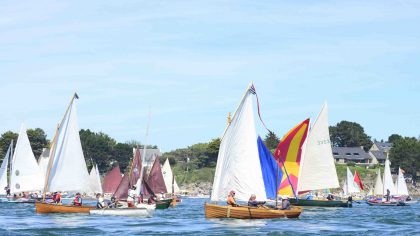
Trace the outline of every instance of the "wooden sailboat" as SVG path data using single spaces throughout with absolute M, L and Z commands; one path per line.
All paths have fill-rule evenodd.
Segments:
M 162 173 L 162 170 L 160 166 L 160 160 L 159 156 L 156 156 L 152 167 L 147 177 L 145 182 L 146 184 L 143 189 L 144 193 L 144 195 L 148 196 L 153 195 L 157 197 L 156 204 L 156 209 L 167 209 L 171 205 L 172 199 L 173 198 L 161 198 L 160 196 L 156 196 L 156 195 L 165 194 L 168 192 L 165 184 L 164 177 Z
M 339 187 L 338 177 L 337 176 L 332 152 L 328 126 L 328 108 L 326 103 L 325 103 L 307 136 L 304 147 L 302 151 L 302 157 L 300 165 L 297 188 L 297 193 L 303 193 L 316 190 L 335 188 Z M 351 202 L 340 200 L 307 199 L 306 199 L 291 199 L 290 203 L 299 206 L 312 206 L 335 207 L 348 207 L 353 206 Z
M 52 144 L 44 186 L 44 197 L 43 201 L 35 204 L 37 214 L 38 213 L 89 213 L 89 210 L 95 207 L 86 206 L 59 205 L 47 203 L 45 201 L 45 194 L 48 192 L 60 191 L 75 192 L 90 192 L 89 175 L 84 158 L 79 135 L 79 130 L 77 122 L 76 106 L 75 99 L 79 99 L 76 93 L 71 100 L 70 104 L 66 111 L 62 120 L 57 128 L 55 137 Z
M 260 163 L 257 142 L 257 137 L 255 128 L 252 95 L 256 93 L 254 88 L 251 84 L 247 89 L 239 105 L 227 127 L 222 137 L 220 146 L 211 197 L 211 201 L 225 201 L 227 198 L 227 193 L 233 189 L 236 193 L 236 198 L 240 201 L 248 201 L 249 197 L 253 194 L 257 195 L 258 200 L 266 200 L 266 192 Z M 230 206 L 205 203 L 204 209 L 206 218 L 227 218 L 250 219 L 279 218 L 283 217 L 294 218 L 298 217 L 301 213 L 302 209 L 297 207 L 293 207 L 289 210 L 282 210 L 266 207 L 252 207 L 246 206 L 234 207 Z

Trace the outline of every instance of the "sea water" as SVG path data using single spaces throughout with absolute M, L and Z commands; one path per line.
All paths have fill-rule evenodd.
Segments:
M 124 235 L 311 235 L 315 234 L 332 235 L 420 235 L 420 204 L 401 207 L 390 207 L 370 206 L 363 203 L 359 204 L 355 203 L 353 208 L 325 208 L 315 207 L 305 208 L 299 219 L 240 220 L 236 219 L 205 219 L 204 214 L 204 203 L 209 199 L 184 199 L 176 207 L 163 210 L 156 210 L 153 218 L 146 218 L 105 216 L 82 214 L 36 214 L 34 204 L 22 204 L 0 203 L 0 235 L 115 235 L 119 236 Z

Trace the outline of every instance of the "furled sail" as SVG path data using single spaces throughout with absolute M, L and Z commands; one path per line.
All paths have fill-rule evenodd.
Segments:
M 6 194 L 5 186 L 6 188 L 8 184 L 7 173 L 8 168 L 9 160 L 11 154 L 12 144 L 10 144 L 6 154 L 3 160 L 2 164 L 0 168 L 0 194 Z
M 221 140 L 212 191 L 211 200 L 214 201 L 226 200 L 229 191 L 233 190 L 237 193 L 235 197 L 239 200 L 247 201 L 252 194 L 256 194 L 257 199 L 263 200 L 266 198 L 266 194 L 259 159 L 258 149 L 256 141 L 257 137 L 255 128 L 252 96 L 253 92 L 250 86 L 247 90 L 229 124 L 225 131 L 224 135 Z
M 56 191 L 62 191 L 86 193 L 91 192 L 90 188 L 89 175 L 85 161 L 80 140 L 78 123 L 77 119 L 76 102 L 77 95 L 75 95 L 70 104 L 58 129 L 50 157 L 52 164 L 49 172 L 47 186 L 47 191 L 51 192 Z
M 383 193 L 386 194 L 387 194 L 387 190 L 389 190 L 391 195 L 395 195 L 396 193 L 394 182 L 393 182 L 391 173 L 390 168 L 390 163 L 388 157 L 385 162 L 384 176 L 383 181 Z
M 273 156 L 264 143 L 262 139 L 258 136 L 257 142 L 258 146 L 259 157 L 262 174 L 266 193 L 266 198 L 271 199 L 275 199 L 277 195 L 276 190 L 277 192 L 281 180 L 283 175 L 281 170 Z
M 375 182 L 374 191 L 374 195 L 382 195 L 384 194 L 383 189 L 383 184 L 381 176 L 381 172 L 379 168 L 378 170 L 377 177 Z
M 89 175 L 89 179 L 91 187 L 90 187 L 92 192 L 95 193 L 102 193 L 102 187 L 101 183 L 100 178 L 98 167 L 97 165 L 94 165 L 91 170 L 90 174 Z
M 162 167 L 162 172 L 166 188 L 168 193 L 172 193 L 172 189 L 174 189 L 175 194 L 176 193 L 180 191 L 180 190 L 177 183 L 172 171 L 170 164 L 168 159 L 167 158 L 163 166 Z
M 399 169 L 398 178 L 396 182 L 396 195 L 408 196 L 409 195 L 405 179 L 403 173 L 400 167 Z
M 300 168 L 298 186 L 298 192 L 325 189 L 339 187 L 339 184 L 333 157 L 328 127 L 328 108 L 326 102 L 321 110 L 321 111 L 311 129 L 306 140 L 306 144 L 304 146 Z
M 38 164 L 33 153 L 26 131 L 24 124 L 22 124 L 12 160 L 11 183 L 10 190 L 11 188 L 11 193 L 27 192 L 34 191 L 38 191 L 42 190 L 43 186 L 44 177 L 42 173 L 39 168 Z
M 347 186 L 346 193 L 349 194 L 354 193 L 358 193 L 360 192 L 359 188 L 355 182 L 354 179 L 354 177 L 349 168 L 347 166 L 347 171 L 346 180 Z
M 119 166 L 117 165 L 109 172 L 105 175 L 103 182 L 103 192 L 106 193 L 113 193 L 117 190 L 118 186 L 122 179 L 122 178 Z

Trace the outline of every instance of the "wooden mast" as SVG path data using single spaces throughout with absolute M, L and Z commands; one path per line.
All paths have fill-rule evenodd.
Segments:
M 48 189 L 49 179 L 49 178 L 51 171 L 52 166 L 57 144 L 57 135 L 58 137 L 60 127 L 69 111 L 73 103 L 74 99 L 79 99 L 77 93 L 75 93 L 72 98 L 68 107 L 61 121 L 57 126 L 55 135 L 51 146 L 51 150 L 48 164 L 47 168 L 47 172 L 45 177 L 44 186 L 43 197 L 42 202 L 45 202 L 46 193 Z

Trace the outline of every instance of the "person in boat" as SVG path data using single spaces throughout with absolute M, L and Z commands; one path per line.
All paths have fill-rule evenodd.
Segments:
M 406 201 L 411 201 L 413 199 L 409 196 L 407 196 L 405 200 Z
M 143 200 L 143 195 L 141 192 L 140 195 L 138 197 L 138 204 L 142 204 L 144 199 Z
M 113 195 L 111 198 L 111 201 L 109 205 L 108 203 L 108 207 L 111 208 L 116 208 L 117 206 L 118 201 L 116 199 Z
M 283 199 L 282 197 L 281 210 L 290 210 L 290 203 L 288 199 L 288 197 L 284 197 Z
M 347 200 L 347 202 L 352 202 L 352 195 L 350 195 Z
M 10 188 L 8 184 L 4 189 L 6 192 L 6 196 L 10 196 L 11 195 L 10 192 Z
M 234 207 L 238 206 L 238 204 L 236 204 L 235 195 L 236 194 L 235 191 L 231 190 L 229 193 L 227 200 L 227 204 L 231 206 L 235 206 Z
M 58 192 L 54 192 L 54 195 L 53 193 L 52 199 L 53 203 L 58 204 L 62 203 L 61 202 L 61 194 Z
M 96 208 L 100 209 L 105 207 L 106 206 L 104 200 L 103 196 L 99 193 L 97 193 L 96 196 L 97 201 L 96 206 Z
M 154 204 L 156 201 L 155 197 L 151 195 L 148 199 L 147 203 L 150 205 L 150 204 Z
M 127 201 L 128 207 L 133 207 L 135 206 L 135 202 L 136 196 L 137 195 L 135 189 L 136 191 L 136 186 L 134 186 L 129 190 L 128 195 Z
M 163 192 L 160 192 L 160 196 L 159 200 L 163 200 L 164 198 L 165 197 Z
M 256 201 L 256 195 L 254 194 L 253 193 L 249 199 L 248 204 L 248 206 L 255 207 L 257 207 L 265 204 L 267 202 L 263 201 Z
M 82 198 L 80 194 L 81 193 L 76 193 L 76 195 L 73 201 L 73 205 L 76 206 L 82 206 Z
M 328 194 L 327 199 L 327 200 L 331 201 L 334 200 L 334 196 L 332 194 Z
M 391 190 L 387 189 L 386 200 L 388 203 L 390 200 L 390 191 Z

